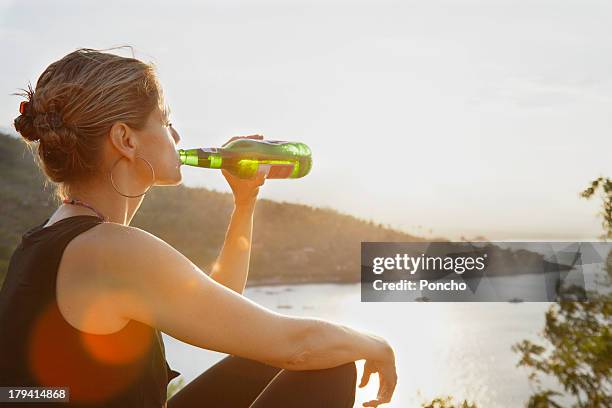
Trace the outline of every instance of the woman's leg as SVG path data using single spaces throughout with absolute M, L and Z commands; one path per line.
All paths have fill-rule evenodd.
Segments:
M 201 374 L 171 397 L 166 404 L 168 408 L 224 407 L 239 408 L 247 408 L 268 384 L 282 369 L 274 367 L 256 361 L 230 355 L 221 360 Z
M 352 408 L 355 400 L 356 380 L 357 375 L 355 363 L 351 362 L 343 365 L 328 369 L 297 371 L 282 370 L 270 383 L 249 408 L 274 408 L 278 407 L 289 408 L 315 407 L 336 408 Z
M 224 407 L 239 408 L 298 408 L 305 407 L 352 408 L 354 404 L 356 383 L 356 367 L 354 361 L 334 368 L 316 370 L 290 371 L 274 367 L 252 360 L 230 355 L 221 360 L 185 386 L 169 399 L 167 404 L 168 408 Z

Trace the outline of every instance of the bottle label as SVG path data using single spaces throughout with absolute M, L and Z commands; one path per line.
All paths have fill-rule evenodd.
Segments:
M 277 179 L 284 178 L 289 178 L 294 170 L 294 164 L 276 164 L 271 166 L 267 174 L 267 178 L 273 178 Z

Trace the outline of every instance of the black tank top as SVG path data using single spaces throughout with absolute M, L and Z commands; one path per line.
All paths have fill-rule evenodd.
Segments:
M 70 390 L 70 406 L 95 407 L 162 407 L 166 401 L 167 384 L 180 373 L 171 369 L 166 360 L 163 340 L 160 331 L 133 319 L 120 331 L 106 335 L 96 335 L 80 331 L 67 322 L 59 311 L 56 298 L 56 279 L 58 267 L 65 248 L 74 237 L 104 221 L 94 215 L 80 215 L 63 219 L 43 229 L 48 219 L 23 234 L 21 242 L 12 255 L 3 287 L 0 292 L 0 386 L 68 386 Z M 16 405 L 25 407 L 25 402 Z M 56 406 L 66 406 L 65 402 Z

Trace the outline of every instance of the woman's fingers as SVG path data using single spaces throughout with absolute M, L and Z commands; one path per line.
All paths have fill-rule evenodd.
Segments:
M 367 362 L 366 363 L 364 366 L 364 369 L 361 380 L 359 386 L 360 388 L 366 386 L 369 381 L 370 376 L 372 373 Z
M 396 385 L 397 377 L 393 372 L 392 375 L 386 374 L 384 370 L 377 370 L 379 377 L 379 388 L 376 399 L 368 401 L 363 404 L 364 407 L 373 407 L 390 402 Z M 370 376 L 373 372 L 367 363 L 366 364 L 361 382 L 359 387 L 363 387 L 368 381 Z
M 365 407 L 377 407 L 378 405 L 385 404 L 391 401 L 389 396 L 381 396 L 374 400 L 368 401 L 363 403 L 364 408 Z
M 248 183 L 252 184 L 256 186 L 260 186 L 264 184 L 267 177 L 266 173 L 262 172 L 256 172 L 254 176 L 249 179 L 241 179 L 240 181 L 243 183 Z M 238 177 L 232 175 L 230 172 L 225 169 L 221 169 L 222 174 L 227 177 L 231 177 L 236 178 Z
M 262 186 L 265 182 L 267 175 L 268 174 L 264 173 L 259 172 L 256 177 L 255 184 L 258 186 Z
M 240 138 L 239 136 L 235 136 L 233 137 L 222 145 L 221 147 L 223 147 L 230 143 L 231 142 L 235 140 Z
M 222 172 L 229 184 L 232 190 L 234 197 L 234 201 L 241 204 L 250 203 L 256 200 L 261 186 L 265 183 L 266 177 L 265 173 L 259 173 L 254 177 L 250 179 L 240 179 L 236 176 L 233 175 L 223 168 Z
M 382 400 L 378 399 L 376 400 L 372 400 L 364 403 L 363 406 L 366 407 L 377 407 L 378 405 L 385 404 L 389 402 L 389 400 Z
M 381 403 L 385 403 L 389 402 L 391 398 L 391 394 L 388 389 L 387 384 L 383 383 L 383 384 L 380 388 L 379 392 L 377 396 L 377 400 Z
M 263 139 L 264 137 L 263 135 L 255 134 L 257 135 L 241 136 L 235 136 L 233 137 L 222 145 L 221 147 L 223 147 L 235 140 L 244 138 L 259 139 Z
M 381 404 L 390 402 L 392 396 L 396 385 L 397 378 L 393 375 L 390 379 L 388 375 L 384 375 L 386 376 L 381 376 L 379 391 L 377 395 L 377 399 L 379 402 Z

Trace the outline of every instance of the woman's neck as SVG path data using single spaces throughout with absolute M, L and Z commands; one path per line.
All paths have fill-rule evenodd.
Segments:
M 129 225 L 139 207 L 143 200 L 144 196 L 136 198 L 129 198 L 120 196 L 111 188 L 73 188 L 70 189 L 66 198 L 79 200 L 95 208 L 98 212 L 107 217 L 107 221 L 125 225 Z M 78 205 L 66 204 L 62 204 L 56 212 L 57 218 L 64 218 L 74 215 L 95 215 L 95 212 L 88 208 Z

